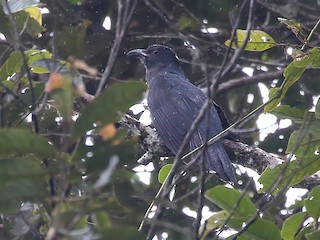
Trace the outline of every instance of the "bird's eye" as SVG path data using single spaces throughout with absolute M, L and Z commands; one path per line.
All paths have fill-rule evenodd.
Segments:
M 155 50 L 154 49 L 153 54 L 157 54 L 158 52 L 159 51 Z

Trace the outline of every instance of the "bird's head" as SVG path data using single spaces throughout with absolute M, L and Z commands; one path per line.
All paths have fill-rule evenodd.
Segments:
M 173 50 L 167 46 L 158 44 L 154 44 L 145 49 L 134 49 L 128 52 L 127 55 L 129 56 L 133 56 L 138 58 L 142 61 L 148 71 L 154 68 L 160 69 L 158 68 L 161 68 L 166 67 L 172 65 L 170 66 L 178 67 L 180 70 L 180 65 L 177 56 Z

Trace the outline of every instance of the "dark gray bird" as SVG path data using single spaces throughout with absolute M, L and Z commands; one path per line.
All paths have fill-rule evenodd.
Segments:
M 194 85 L 186 78 L 175 53 L 172 49 L 166 46 L 156 44 L 150 46 L 146 49 L 135 49 L 128 52 L 128 56 L 136 56 L 142 61 L 146 69 L 146 79 L 148 86 L 148 93 L 147 98 L 148 104 L 154 125 L 159 135 L 169 149 L 175 154 L 177 154 L 182 143 L 193 122 L 198 115 L 201 108 L 207 99 L 207 95 Z M 236 180 L 234 169 L 220 139 L 207 148 L 205 154 L 205 166 L 208 171 L 215 171 L 218 176 L 223 180 L 235 182 Z M 205 143 L 206 140 L 213 137 L 222 131 L 221 121 L 220 121 L 217 110 L 213 102 L 211 102 L 209 112 L 209 122 L 205 116 L 190 141 L 184 152 L 186 153 Z

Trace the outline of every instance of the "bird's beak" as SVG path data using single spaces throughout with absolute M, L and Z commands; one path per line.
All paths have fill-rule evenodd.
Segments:
M 148 57 L 149 55 L 147 54 L 145 49 L 134 49 L 126 53 L 126 55 L 131 56 L 137 57 L 139 58 Z

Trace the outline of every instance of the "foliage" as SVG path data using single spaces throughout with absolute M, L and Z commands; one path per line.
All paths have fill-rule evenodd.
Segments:
M 236 32 L 236 40 L 231 45 L 231 40 L 227 40 L 224 45 L 230 46 L 235 49 L 240 48 L 244 45 L 245 45 L 244 49 L 248 51 L 258 51 L 258 52 L 262 51 L 267 50 L 275 46 L 275 42 L 273 38 L 271 36 L 264 32 L 259 30 L 253 30 L 249 32 L 248 36 L 248 40 L 246 42 L 246 38 L 248 31 L 246 30 L 237 29 Z
M 320 122 L 319 77 L 320 60 L 319 39 L 319 3 L 315 1 L 244 1 L 230 0 L 198 1 L 150 0 L 86 1 L 64 0 L 54 1 L 0 1 L 0 189 L 0 239 L 210 239 L 224 236 L 232 239 L 319 239 L 319 205 L 320 199 L 319 176 L 309 177 L 319 171 Z M 229 122 L 234 122 L 260 106 L 264 107 L 264 114 L 253 114 L 252 118 L 242 123 L 239 135 L 242 142 L 257 146 L 283 159 L 280 164 L 267 166 L 258 179 L 262 186 L 257 189 L 251 176 L 241 168 L 237 171 L 239 182 L 234 185 L 226 184 L 212 174 L 204 174 L 198 164 L 183 168 L 175 165 L 172 158 L 153 157 L 153 163 L 144 168 L 136 160 L 142 155 L 144 136 L 136 137 L 118 122 L 125 112 L 139 120 L 141 114 L 134 114 L 128 109 L 145 98 L 146 84 L 136 78 L 143 78 L 143 67 L 136 61 L 131 61 L 123 54 L 130 49 L 144 47 L 155 42 L 169 45 L 176 50 L 188 78 L 205 91 L 209 81 L 214 84 L 215 100 L 223 109 Z M 257 130 L 257 119 L 269 114 L 276 117 L 275 131 L 262 140 Z M 297 187 L 306 188 L 307 193 L 290 206 L 286 205 L 288 189 Z M 111 22 L 110 29 L 102 26 L 105 19 Z M 265 100 L 263 89 L 268 89 L 269 101 Z M 291 122 L 290 126 L 282 127 L 283 120 Z M 260 159 L 248 159 L 249 164 Z

